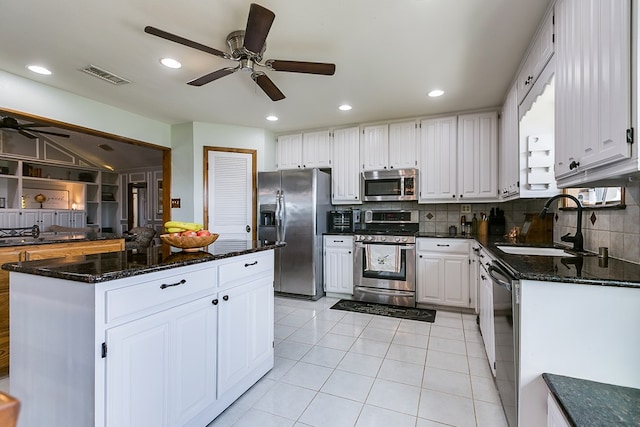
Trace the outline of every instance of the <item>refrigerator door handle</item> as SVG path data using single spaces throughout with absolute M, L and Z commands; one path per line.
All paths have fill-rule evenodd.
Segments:
M 284 191 L 281 191 L 280 196 L 280 229 L 281 237 L 280 241 L 285 241 L 286 221 L 286 210 L 285 205 L 286 207 L 285 196 Z
M 281 217 L 280 194 L 280 190 L 276 190 L 275 203 L 275 220 L 276 240 L 278 241 L 282 241 L 280 234 L 281 234 Z

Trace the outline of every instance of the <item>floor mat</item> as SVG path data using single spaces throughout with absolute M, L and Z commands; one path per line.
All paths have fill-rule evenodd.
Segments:
M 390 317 L 429 322 L 433 323 L 435 321 L 436 311 L 431 309 L 424 309 L 398 306 L 341 299 L 330 308 L 340 310 L 362 313 L 380 315 Z

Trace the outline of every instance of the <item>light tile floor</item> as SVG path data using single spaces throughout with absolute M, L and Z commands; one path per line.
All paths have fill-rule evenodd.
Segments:
M 216 419 L 208 427 L 302 426 L 333 427 L 387 427 L 482 426 L 499 427 L 507 425 L 493 381 L 474 315 L 438 310 L 434 324 L 334 310 L 329 308 L 339 300 L 325 297 L 316 302 L 276 297 L 275 306 L 275 367 Z

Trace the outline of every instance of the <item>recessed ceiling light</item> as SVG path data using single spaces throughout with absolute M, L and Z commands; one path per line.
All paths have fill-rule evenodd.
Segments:
M 178 61 L 174 59 L 170 58 L 162 58 L 160 61 L 163 65 L 169 68 L 176 69 L 182 68 L 182 64 Z
M 266 120 L 271 121 L 277 121 L 279 117 L 272 115 L 266 117 Z
M 343 104 L 338 107 L 339 110 L 344 111 L 348 111 L 352 109 L 352 106 L 347 104 Z
M 444 93 L 444 91 L 437 89 L 429 92 L 428 95 L 430 97 L 438 97 L 443 95 Z
M 28 65 L 27 68 L 31 71 L 39 74 L 46 75 L 51 75 L 52 73 L 51 71 L 44 67 L 36 65 Z

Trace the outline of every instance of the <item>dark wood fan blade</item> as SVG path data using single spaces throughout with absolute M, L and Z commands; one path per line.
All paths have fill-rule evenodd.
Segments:
M 272 24 L 275 18 L 275 14 L 271 11 L 257 4 L 251 3 L 244 39 L 244 48 L 253 53 L 257 54 L 261 52 Z
M 201 86 L 228 75 L 231 74 L 237 70 L 237 68 L 230 68 L 226 68 L 220 69 L 186 83 L 193 86 Z
M 18 129 L 17 129 L 20 134 L 30 139 L 35 139 L 38 137 L 34 135 L 25 131 Z
M 35 132 L 43 134 L 58 136 L 60 137 L 69 138 L 69 135 L 55 132 L 45 131 L 33 129 L 30 129 L 29 132 Z
M 253 73 L 252 78 L 263 91 L 270 97 L 272 101 L 278 101 L 284 99 L 285 95 L 281 92 L 269 77 L 262 73 Z
M 27 124 L 22 124 L 18 126 L 22 128 L 40 127 L 49 127 L 49 125 L 46 125 L 34 123 L 25 123 Z
M 227 59 L 231 59 L 229 55 L 226 53 L 216 49 L 187 39 L 177 35 L 172 34 L 154 27 L 150 26 L 146 26 L 144 30 L 146 33 L 171 41 L 185 46 Z
M 325 75 L 333 75 L 335 72 L 335 64 L 327 63 L 306 62 L 279 60 L 268 60 L 266 63 L 267 66 L 275 71 L 279 71 L 314 74 Z

